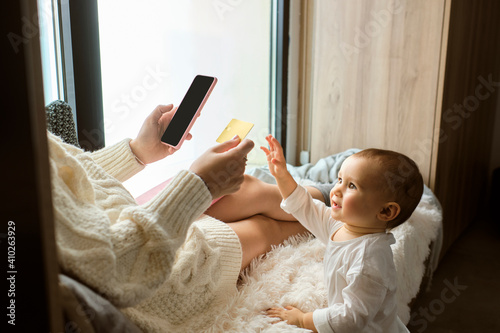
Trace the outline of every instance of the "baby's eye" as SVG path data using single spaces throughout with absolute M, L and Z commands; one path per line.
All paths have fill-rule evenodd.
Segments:
M 349 186 L 350 189 L 357 189 L 357 187 L 352 183 L 350 183 Z
M 342 178 L 340 177 L 338 177 L 338 183 L 341 184 L 342 184 Z

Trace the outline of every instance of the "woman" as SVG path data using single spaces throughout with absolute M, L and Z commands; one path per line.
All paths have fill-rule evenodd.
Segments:
M 248 198 L 247 204 L 263 195 L 269 195 L 271 206 L 279 209 L 279 202 L 274 202 L 277 189 L 243 176 L 247 155 L 254 145 L 250 140 L 240 141 L 237 137 L 210 149 L 198 158 L 189 169 L 179 172 L 164 190 L 149 202 L 140 207 L 121 183 L 143 169 L 147 165 L 174 153 L 174 149 L 162 143 L 160 139 L 175 111 L 172 105 L 157 107 L 146 119 L 136 139 L 127 139 L 93 153 L 88 153 L 68 144 L 52 134 L 48 134 L 56 237 L 59 261 L 62 271 L 87 285 L 110 301 L 144 331 L 151 332 L 200 331 L 209 326 L 224 301 L 236 291 L 236 284 L 240 270 L 246 267 L 253 258 L 266 252 L 290 236 L 305 231 L 297 222 L 279 222 L 271 218 L 257 215 L 227 224 L 203 213 L 210 207 L 213 200 L 222 197 L 211 209 L 214 216 L 241 199 Z M 259 207 L 245 212 L 249 217 L 259 211 Z

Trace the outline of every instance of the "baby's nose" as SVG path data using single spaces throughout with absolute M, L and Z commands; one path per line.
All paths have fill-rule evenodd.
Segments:
M 338 197 L 341 197 L 342 195 L 340 188 L 340 187 L 337 183 L 332 189 L 330 194 L 330 198 L 333 198 L 334 195 Z

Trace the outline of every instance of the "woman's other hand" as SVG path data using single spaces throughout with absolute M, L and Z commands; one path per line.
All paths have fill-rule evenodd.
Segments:
M 240 187 L 244 179 L 244 174 L 247 158 L 247 154 L 251 151 L 254 146 L 254 142 L 250 140 L 246 139 L 242 141 L 237 137 L 217 145 L 209 149 L 191 164 L 190 170 L 203 179 L 212 195 L 214 199 L 218 198 L 222 196 L 236 192 Z

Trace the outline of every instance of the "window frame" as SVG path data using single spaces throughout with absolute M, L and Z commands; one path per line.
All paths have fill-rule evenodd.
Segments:
M 274 101 L 271 97 L 271 119 L 270 124 L 274 125 L 273 131 L 275 136 L 282 144 L 285 157 L 287 150 L 288 100 L 288 70 L 289 48 L 289 33 L 290 11 L 290 0 L 276 0 L 272 2 L 274 12 L 271 17 L 277 21 L 272 23 L 273 29 L 273 38 L 275 45 L 275 54 L 271 54 L 272 72 L 271 82 L 275 82 L 272 86 L 274 90 L 270 96 L 275 96 Z
M 99 38 L 98 11 L 97 0 L 88 0 L 84 1 L 76 1 L 60 2 L 59 6 L 60 16 L 61 43 L 63 47 L 64 81 L 65 100 L 71 105 L 76 116 L 77 132 L 79 143 L 82 148 L 89 151 L 95 151 L 105 146 L 103 102 Z

